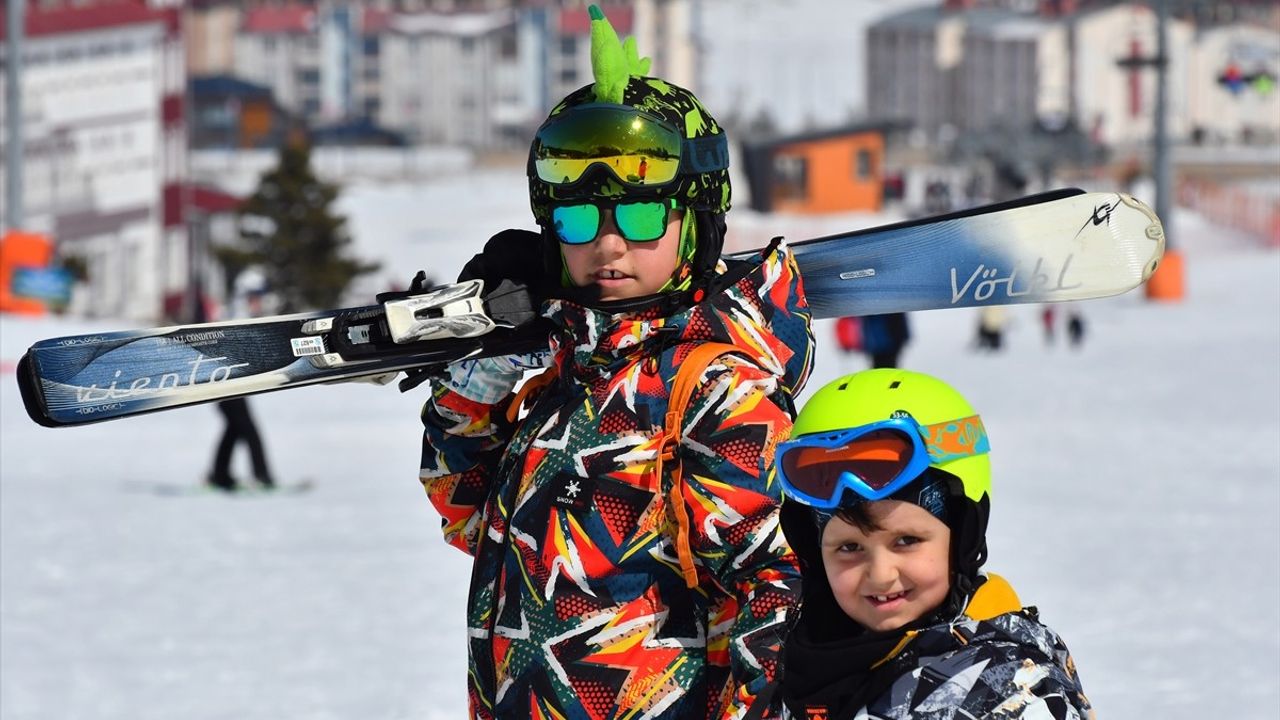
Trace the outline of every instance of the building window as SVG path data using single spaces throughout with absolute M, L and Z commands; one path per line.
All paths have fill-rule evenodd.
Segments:
M 772 194 L 774 200 L 804 200 L 807 195 L 807 163 L 804 157 L 781 155 L 776 155 L 773 160 L 773 190 Z
M 577 52 L 577 38 L 573 36 L 565 36 L 560 39 L 560 44 L 561 54 L 564 56 L 574 56 Z
M 578 73 L 576 68 L 569 67 L 562 69 L 559 75 L 562 83 L 569 84 L 576 84 L 578 77 Z
M 302 68 L 297 71 L 297 82 L 304 85 L 318 85 L 320 76 L 319 70 L 314 68 Z
M 365 36 L 363 40 L 363 53 L 367 56 L 374 56 L 379 54 L 380 48 L 379 37 L 375 35 Z
M 465 37 L 461 39 L 461 51 L 465 54 L 471 54 L 474 50 L 474 44 L 475 46 L 474 38 L 470 37 Z
M 860 181 L 870 180 L 875 173 L 875 164 L 873 156 L 870 150 L 863 148 L 856 151 L 855 163 L 856 179 Z
M 514 30 L 510 30 L 502 33 L 499 40 L 499 49 L 500 57 L 505 60 L 513 60 L 517 58 L 518 52 L 518 43 L 517 36 Z

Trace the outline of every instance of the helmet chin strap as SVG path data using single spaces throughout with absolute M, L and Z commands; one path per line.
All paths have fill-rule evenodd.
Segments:
M 671 277 L 668 281 L 658 292 L 662 293 L 687 289 L 693 282 L 697 275 L 693 262 L 696 255 L 698 245 L 697 230 L 697 224 L 694 211 L 683 211 L 677 253 L 677 261 Z
M 990 507 L 989 496 L 984 495 L 978 503 L 965 497 L 962 490 L 958 496 L 953 495 L 948 502 L 948 513 L 952 519 L 948 524 L 952 530 L 951 545 L 951 588 L 942 608 L 946 616 L 953 617 L 963 611 L 977 586 L 981 566 L 985 563 L 987 554 L 986 531 Z

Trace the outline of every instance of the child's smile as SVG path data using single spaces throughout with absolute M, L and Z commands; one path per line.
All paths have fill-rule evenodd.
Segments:
M 870 602 L 879 609 L 886 609 L 886 607 L 905 599 L 908 594 L 908 590 L 890 595 L 875 595 L 867 596 Z

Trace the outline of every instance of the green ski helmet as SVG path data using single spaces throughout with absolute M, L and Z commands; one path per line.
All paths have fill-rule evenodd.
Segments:
M 561 270 L 560 250 L 552 215 L 554 207 L 586 202 L 653 201 L 672 203 L 686 213 L 680 249 L 685 282 L 707 276 L 714 268 L 723 246 L 724 214 L 731 204 L 727 135 L 692 92 L 647 74 L 650 60 L 638 57 L 633 37 L 622 43 L 598 7 L 591 5 L 592 65 L 596 81 L 569 94 L 550 112 L 531 145 L 527 171 L 532 212 L 541 229 L 549 267 Z
M 820 388 L 803 406 L 793 426 L 791 441 L 810 440 L 907 417 L 923 428 L 947 432 L 958 428 L 963 431 L 951 438 L 956 452 L 937 460 L 932 449 L 928 454 L 929 462 L 918 475 L 886 498 L 921 504 L 951 529 L 951 587 L 943 612 L 959 612 L 980 581 L 979 572 L 987 556 L 986 532 L 990 511 L 991 474 L 987 439 L 976 412 L 963 396 L 945 382 L 922 373 L 898 369 L 873 369 L 841 377 Z M 784 504 L 784 527 L 803 561 L 820 564 L 817 544 L 826 523 L 859 501 L 856 492 L 844 491 L 839 509 L 808 508 L 812 524 L 791 522 L 802 505 L 788 488 L 788 502 Z M 828 602 L 830 590 L 820 572 L 818 581 L 812 582 L 815 595 L 826 594 L 820 604 Z M 780 448 L 779 467 L 786 464 L 785 450 Z M 832 618 L 841 615 L 830 607 Z
M 852 429 L 895 418 L 908 416 L 922 426 L 937 425 L 976 416 L 976 412 L 963 396 L 943 381 L 922 373 L 898 369 L 873 369 L 841 377 L 820 388 L 803 406 L 793 426 L 791 438 Z M 975 503 L 991 493 L 991 475 L 989 454 L 983 453 L 929 464 L 959 479 L 966 497 Z

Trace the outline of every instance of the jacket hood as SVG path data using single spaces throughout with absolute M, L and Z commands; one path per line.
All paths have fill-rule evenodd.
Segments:
M 783 244 L 759 257 L 744 261 L 735 261 L 732 268 L 722 260 L 716 270 L 723 278 L 728 271 L 741 276 L 735 283 L 686 308 L 668 311 L 661 302 L 646 308 L 618 313 L 585 306 L 568 299 L 552 299 L 544 307 L 543 313 L 557 328 L 550 345 L 559 365 L 581 383 L 592 383 L 610 377 L 634 361 L 657 362 L 668 350 L 685 343 L 720 342 L 738 346 L 762 368 L 776 377 L 788 400 L 793 399 L 806 382 L 813 363 L 813 341 L 809 311 L 795 259 Z

